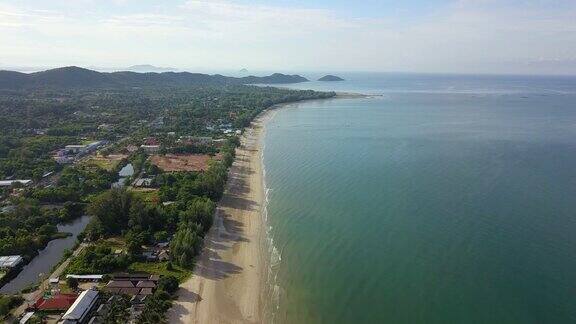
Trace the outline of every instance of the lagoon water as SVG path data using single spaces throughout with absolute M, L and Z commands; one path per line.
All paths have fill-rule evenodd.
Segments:
M 274 313 L 274 323 L 576 323 L 576 78 L 352 74 L 343 76 L 349 81 L 338 83 L 305 83 L 294 87 L 328 90 L 352 91 L 383 95 L 372 98 L 313 101 L 278 110 L 267 125 L 264 154 L 268 195 L 268 224 L 280 261 L 273 264 L 272 284 L 277 286 L 277 308 Z

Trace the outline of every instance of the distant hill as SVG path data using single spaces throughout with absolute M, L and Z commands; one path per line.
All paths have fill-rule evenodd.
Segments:
M 158 67 L 152 65 L 146 64 L 142 65 L 134 65 L 129 67 L 125 69 L 125 71 L 138 72 L 144 73 L 149 72 L 155 72 L 159 73 L 166 72 L 174 72 L 178 70 L 174 68 Z
M 245 68 L 243 68 L 239 70 L 239 73 L 248 73 L 249 71 Z
M 260 77 L 254 76 L 250 76 L 239 78 L 237 78 L 243 82 L 241 83 L 248 84 L 281 84 L 296 83 L 305 82 L 309 81 L 309 80 L 299 75 L 287 75 L 279 73 L 275 73 L 269 76 Z
M 186 72 L 140 73 L 128 71 L 105 73 L 72 66 L 48 70 L 29 74 L 11 71 L 0 71 L 0 89 L 64 88 L 104 88 L 127 87 L 167 87 L 180 86 L 203 85 L 248 84 L 282 84 L 304 82 L 309 80 L 298 75 L 286 75 L 278 73 L 268 76 L 261 77 L 251 76 L 238 78 L 219 75 L 212 75 Z
M 320 81 L 343 81 L 345 80 L 337 76 L 331 75 L 327 75 L 317 80 Z

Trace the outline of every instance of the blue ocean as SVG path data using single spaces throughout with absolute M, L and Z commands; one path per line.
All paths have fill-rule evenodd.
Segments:
M 270 305 L 273 323 L 576 323 L 576 77 L 486 76 L 342 73 L 343 82 L 310 82 L 298 84 L 292 88 L 362 93 L 374 96 L 304 102 L 276 110 L 266 126 L 263 157 L 268 191 L 267 220 L 273 246 L 271 272 L 268 281 L 271 287 Z

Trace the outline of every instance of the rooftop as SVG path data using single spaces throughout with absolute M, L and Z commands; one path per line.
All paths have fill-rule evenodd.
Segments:
M 21 256 L 17 255 L 13 255 L 11 256 L 0 256 L 0 268 L 12 268 L 16 266 L 22 262 L 23 258 Z
M 106 286 L 108 288 L 133 288 L 134 286 L 132 282 L 128 280 L 110 280 Z
M 81 280 L 101 280 L 103 277 L 103 275 L 98 275 L 94 274 L 90 275 L 82 275 L 68 274 L 70 275 L 66 275 L 66 278 L 73 278 Z
M 66 312 L 62 318 L 62 319 L 67 320 L 72 320 L 81 321 L 91 309 L 95 303 L 99 295 L 98 291 L 94 290 L 87 290 L 83 291 L 73 304 Z
M 25 180 L 0 180 L 0 186 L 5 186 L 3 187 L 10 186 L 11 186 L 16 183 L 19 183 L 23 185 L 26 185 L 32 182 L 32 180 L 27 179 Z
M 155 288 L 156 286 L 156 284 L 152 281 L 147 280 L 145 281 L 139 281 L 136 286 L 136 287 L 143 288 Z
M 35 302 L 34 307 L 39 310 L 67 310 L 75 301 L 79 295 L 73 294 L 58 294 L 50 297 L 41 297 Z

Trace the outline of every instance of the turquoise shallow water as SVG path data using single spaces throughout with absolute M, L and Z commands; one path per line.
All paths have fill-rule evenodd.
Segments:
M 267 126 L 264 156 L 269 193 L 268 220 L 276 248 L 282 260 L 273 267 L 280 293 L 274 323 L 576 323 L 576 107 L 575 78 L 511 78 L 410 76 L 358 76 L 354 80 L 336 85 L 314 83 L 297 85 L 302 88 L 354 90 L 385 94 L 371 99 L 343 99 L 309 102 L 278 110 Z

